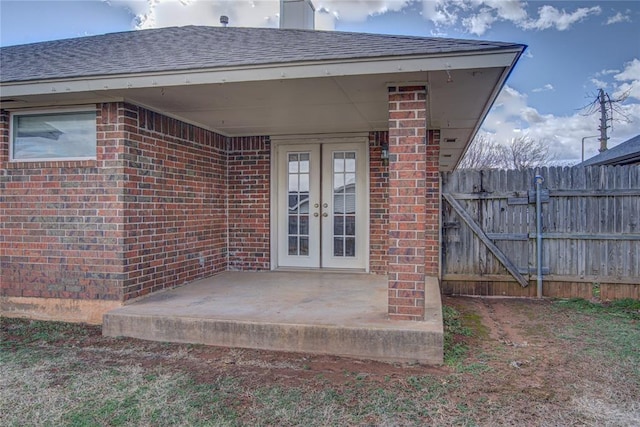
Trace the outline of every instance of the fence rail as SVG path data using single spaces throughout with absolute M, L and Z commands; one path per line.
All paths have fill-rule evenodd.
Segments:
M 542 186 L 543 290 L 545 295 L 565 297 L 589 297 L 598 292 L 602 298 L 612 299 L 628 297 L 640 298 L 640 165 L 629 166 L 557 167 L 521 171 L 489 170 L 461 170 L 443 174 L 443 293 L 465 294 L 535 296 L 536 267 L 535 174 L 545 178 Z

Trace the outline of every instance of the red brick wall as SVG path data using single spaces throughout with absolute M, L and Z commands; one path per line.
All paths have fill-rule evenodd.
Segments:
M 229 227 L 229 258 L 228 265 L 230 270 L 270 270 L 270 145 L 268 137 L 245 137 L 243 138 L 230 138 L 228 144 Z M 369 136 L 370 167 L 370 269 L 372 273 L 387 274 L 387 266 L 388 232 L 387 228 L 388 202 L 388 166 L 383 166 L 381 158 L 381 145 L 388 142 L 388 132 L 371 132 Z
M 8 114 L 3 111 L 0 121 L 2 142 L 0 154 L 0 214 L 3 219 L 0 232 L 1 289 L 4 296 L 46 297 L 124 300 L 207 276 L 226 269 L 227 222 L 226 217 L 226 151 L 224 137 L 135 106 L 113 103 L 97 105 L 97 157 L 96 161 L 8 162 Z
M 228 269 L 233 270 L 270 270 L 270 143 L 268 137 L 245 137 L 243 138 L 229 138 L 228 149 L 228 208 L 229 216 Z
M 132 105 L 120 105 L 120 114 L 124 115 L 126 138 L 123 142 L 124 184 L 124 210 L 122 214 L 125 219 L 126 275 L 123 285 L 124 300 L 203 278 L 226 269 L 227 220 L 226 209 L 226 137 Z
M 1 144 L 0 161 L 0 286 L 2 296 L 120 300 L 123 292 L 117 285 L 123 281 L 124 254 L 122 248 L 125 236 L 121 218 L 116 214 L 123 209 L 121 181 L 122 167 L 118 159 L 120 155 L 119 142 L 122 135 L 122 122 L 114 109 L 97 109 L 97 159 L 89 161 L 9 162 L 9 114 L 3 110 L 0 115 Z
M 97 159 L 93 161 L 8 163 L 9 115 L 4 111 L 0 116 L 0 216 L 0 258 L 2 295 L 94 299 L 125 300 L 208 276 L 223 270 L 268 270 L 270 266 L 270 143 L 267 137 L 228 138 L 133 105 L 112 103 L 97 105 Z M 372 272 L 392 276 L 390 311 L 399 316 L 415 316 L 398 307 L 415 307 L 420 301 L 417 276 L 437 268 L 437 221 L 423 230 L 416 230 L 417 213 L 429 221 L 439 215 L 437 159 L 439 134 L 431 133 L 426 157 L 437 160 L 415 163 L 423 153 L 424 98 L 422 94 L 403 88 L 390 96 L 395 107 L 390 116 L 391 131 L 370 133 L 370 268 Z M 391 142 L 392 166 L 382 165 L 381 144 Z M 415 188 L 426 188 L 426 194 L 415 194 Z M 408 248 L 422 238 L 422 247 Z M 416 267 L 417 257 L 422 257 L 422 267 Z M 407 140 L 408 131 L 417 135 Z
M 387 256 L 389 236 L 388 231 L 388 165 L 383 165 L 381 157 L 381 148 L 382 144 L 388 144 L 388 132 L 371 132 L 369 136 L 370 166 L 370 272 L 378 274 L 387 274 Z
M 389 145 L 390 155 L 389 178 L 389 280 L 388 309 L 390 318 L 406 320 L 423 320 L 425 301 L 425 234 L 427 217 L 426 212 L 427 159 L 426 128 L 426 91 L 424 86 L 389 87 Z

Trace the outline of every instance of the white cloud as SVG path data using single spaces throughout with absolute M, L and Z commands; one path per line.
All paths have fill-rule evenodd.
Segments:
M 546 118 L 542 115 L 534 108 L 530 107 L 525 107 L 521 113 L 521 117 L 529 123 L 539 124 L 545 122 Z
M 278 0 L 254 1 L 206 0 L 111 0 L 110 4 L 128 8 L 135 16 L 136 28 L 140 29 L 189 25 L 206 25 L 217 26 L 221 25 L 219 19 L 222 14 L 229 17 L 229 25 L 233 26 L 254 27 L 277 27 L 279 22 L 278 16 L 279 12 L 279 4 Z
M 492 15 L 490 9 L 484 9 L 479 13 L 471 16 L 462 20 L 463 24 L 468 31 L 473 34 L 480 35 L 484 34 L 492 25 L 496 21 L 496 17 Z
M 633 60 L 626 63 L 623 71 L 615 75 L 614 78 L 617 82 L 621 82 L 617 87 L 613 95 L 614 98 L 619 98 L 626 95 L 632 98 L 634 98 L 640 101 L 640 59 L 634 58 Z
M 525 7 L 526 3 L 522 1 L 512 0 L 485 0 L 476 2 L 480 4 L 483 4 L 496 10 L 498 16 L 502 19 L 514 22 L 519 22 L 527 18 L 527 13 Z
M 621 70 L 613 69 L 603 69 L 602 71 L 596 72 L 595 77 L 600 77 L 612 74 L 619 73 L 620 71 Z
M 330 14 L 334 16 L 338 19 L 353 22 L 358 22 L 366 20 L 368 16 L 373 16 L 393 11 L 400 11 L 410 3 L 410 0 L 312 0 L 316 10 L 323 9 Z
M 598 6 L 587 8 L 577 8 L 574 12 L 568 13 L 563 10 L 561 11 L 550 5 L 544 5 L 537 10 L 539 15 L 537 19 L 528 21 L 523 23 L 522 26 L 524 29 L 543 30 L 553 28 L 562 31 L 569 29 L 574 23 L 579 22 L 591 15 L 597 15 L 601 13 L 601 8 Z
M 604 89 L 608 87 L 608 83 L 603 81 L 596 78 L 591 78 L 590 80 L 593 85 L 597 88 L 601 88 Z
M 519 129 L 526 125 L 526 121 L 522 120 L 522 113 L 528 108 L 527 101 L 527 95 L 519 92 L 507 84 L 498 97 L 489 115 L 483 125 L 484 131 L 503 135 L 509 133 L 514 129 Z M 529 114 L 534 113 L 530 110 Z
M 618 86 L 613 94 L 613 99 L 619 99 L 627 97 L 630 98 L 634 98 L 640 101 L 640 81 L 636 80 L 635 81 L 622 83 Z
M 279 0 L 140 0 L 109 0 L 110 4 L 128 8 L 135 16 L 135 26 L 139 29 L 187 25 L 205 25 L 220 26 L 219 19 L 221 15 L 229 16 L 229 25 L 240 27 L 277 27 L 279 23 L 280 4 Z M 337 19 L 352 22 L 365 21 L 367 17 L 394 11 L 400 11 L 408 5 L 411 0 L 314 0 L 316 28 L 324 30 L 334 30 Z
M 423 16 L 438 26 L 448 26 L 455 25 L 458 20 L 458 15 L 454 10 L 459 8 L 455 5 L 451 5 L 452 2 L 445 0 L 423 0 Z
M 625 67 L 623 71 L 618 73 L 613 78 L 618 81 L 635 80 L 640 80 L 640 60 L 637 58 L 635 58 L 631 61 L 625 63 Z
M 482 132 L 501 143 L 506 143 L 513 138 L 525 134 L 534 139 L 548 141 L 552 151 L 558 161 L 563 164 L 578 163 L 581 159 L 581 143 L 583 137 L 598 134 L 599 118 L 598 114 L 585 115 L 584 111 L 577 111 L 569 115 L 562 115 L 544 114 L 528 105 L 528 96 L 507 85 L 501 93 L 482 126 Z M 638 125 L 640 121 L 640 103 L 623 103 L 618 106 L 623 114 L 629 117 L 632 122 L 615 122 L 610 135 L 609 148 L 638 134 Z M 597 154 L 599 143 L 597 138 L 585 140 L 585 159 Z
M 452 26 L 460 22 L 468 32 L 480 36 L 490 29 L 494 23 L 502 21 L 509 22 L 525 30 L 539 30 L 554 29 L 562 31 L 568 29 L 574 24 L 583 20 L 592 15 L 599 15 L 603 10 L 598 6 L 578 8 L 573 11 L 560 10 L 553 6 L 547 4 L 537 9 L 538 17 L 530 16 L 527 11 L 527 2 L 516 0 L 422 0 L 424 17 L 432 22 L 438 27 Z
M 540 88 L 536 88 L 531 91 L 535 93 L 536 93 L 555 90 L 555 89 L 552 84 L 545 84 L 544 86 Z
M 422 0 L 423 16 L 434 23 L 437 28 L 456 25 L 460 21 L 465 29 L 470 33 L 480 36 L 490 29 L 496 21 L 504 21 L 519 22 L 527 18 L 525 7 L 526 3 L 516 0 Z
M 629 12 L 628 9 L 624 14 L 620 12 L 618 12 L 614 15 L 608 18 L 605 25 L 609 25 L 617 23 L 626 22 L 631 22 L 631 19 L 629 15 L 628 16 Z
M 316 8 L 315 21 L 315 28 L 319 30 L 334 30 L 336 21 L 338 18 L 335 12 L 332 12 L 323 8 Z

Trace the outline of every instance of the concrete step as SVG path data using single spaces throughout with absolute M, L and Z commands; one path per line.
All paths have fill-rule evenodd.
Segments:
M 104 316 L 103 331 L 104 335 L 114 337 L 123 336 L 162 342 L 191 343 L 219 346 L 334 355 L 393 362 L 435 364 L 442 364 L 443 334 L 426 322 L 419 322 L 423 328 L 410 328 L 350 327 L 326 325 L 273 323 L 176 316 L 141 315 L 113 312 Z
M 219 346 L 338 355 L 357 358 L 397 362 L 441 364 L 443 356 L 443 335 L 441 301 L 437 281 L 427 281 L 426 310 L 425 322 L 389 320 L 387 314 L 387 280 L 385 276 L 363 274 L 268 272 L 225 272 L 219 275 L 198 281 L 178 288 L 154 294 L 109 312 L 103 316 L 103 333 L 107 336 L 123 336 L 156 341 L 205 344 Z

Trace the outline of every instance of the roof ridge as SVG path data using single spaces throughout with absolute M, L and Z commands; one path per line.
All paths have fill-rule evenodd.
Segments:
M 242 31 L 295 32 L 312 34 L 326 34 L 341 35 L 364 36 L 408 40 L 429 40 L 450 41 L 458 43 L 507 45 L 512 46 L 524 46 L 523 44 L 511 42 L 496 41 L 481 39 L 466 39 L 446 37 L 410 35 L 400 34 L 359 32 L 349 31 L 306 29 L 286 29 L 270 27 L 229 27 L 198 25 L 188 24 L 190 25 L 140 29 L 135 29 L 74 37 L 52 40 L 48 40 L 22 44 L 5 46 L 0 47 L 0 49 L 39 45 L 52 43 L 69 42 L 79 40 L 88 40 L 96 38 L 132 34 L 147 34 L 153 32 L 164 32 L 170 30 L 193 29 L 204 29 L 216 31 Z

